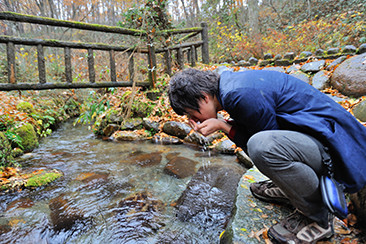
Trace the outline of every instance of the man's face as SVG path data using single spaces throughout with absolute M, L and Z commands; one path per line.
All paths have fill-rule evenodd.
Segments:
M 186 111 L 187 116 L 191 119 L 196 122 L 202 122 L 208 119 L 213 118 L 217 118 L 217 114 L 216 109 L 214 104 L 213 99 L 211 96 L 207 95 L 204 99 L 200 99 L 198 104 L 199 106 L 199 111 L 187 108 Z

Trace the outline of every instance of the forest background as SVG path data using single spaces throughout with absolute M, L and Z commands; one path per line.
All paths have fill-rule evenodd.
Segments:
M 313 52 L 318 49 L 342 48 L 346 45 L 353 45 L 357 47 L 366 42 L 366 0 L 218 0 L 148 0 L 144 1 L 130 0 L 125 1 L 119 0 L 0 0 L 0 10 L 58 19 L 144 30 L 152 37 L 156 47 L 164 47 L 179 44 L 180 39 L 169 35 L 154 35 L 162 30 L 177 28 L 186 28 L 198 26 L 205 21 L 208 25 L 209 39 L 210 65 L 198 68 L 212 69 L 218 64 L 235 62 L 252 57 L 261 58 L 267 53 L 278 54 L 293 52 L 298 55 L 303 51 Z M 126 118 L 135 116 L 140 117 L 157 116 L 156 120 L 169 119 L 176 116 L 169 107 L 166 96 L 162 95 L 156 102 L 146 98 L 145 93 L 126 92 L 129 88 L 118 89 L 110 88 L 115 95 L 92 92 L 84 101 L 72 90 L 67 90 L 56 93 L 46 92 L 49 98 L 37 98 L 37 92 L 30 93 L 20 92 L 0 93 L 0 132 L 4 132 L 14 149 L 23 148 L 25 143 L 14 130 L 25 123 L 31 123 L 35 128 L 38 137 L 48 136 L 64 118 L 79 116 L 77 122 L 89 123 L 94 121 L 107 110 L 116 109 Z M 142 37 L 132 37 L 60 27 L 54 27 L 7 21 L 0 21 L 0 34 L 25 38 L 52 39 L 79 42 L 105 43 L 105 44 L 142 47 L 146 48 L 146 39 Z M 33 46 L 16 45 L 16 79 L 18 83 L 38 83 L 37 54 L 37 47 Z M 65 82 L 64 52 L 62 48 L 54 48 L 44 47 L 47 82 Z M 73 82 L 88 82 L 88 50 L 72 49 L 72 72 Z M 96 81 L 110 81 L 109 58 L 105 51 L 94 50 L 95 70 L 97 75 Z M 120 52 L 116 56 L 117 81 L 129 80 L 128 63 L 129 53 Z M 146 81 L 148 68 L 146 56 L 134 53 L 135 81 Z M 165 94 L 169 78 L 165 71 L 161 56 L 157 69 L 158 78 L 155 88 L 161 94 Z M 0 82 L 8 82 L 6 44 L 0 44 Z M 10 152 L 0 153 L 1 165 L 8 165 Z M 178 71 L 179 64 L 173 62 L 173 72 Z M 22 103 L 22 100 L 29 101 L 33 104 Z M 199 39 L 199 35 L 193 38 Z
M 152 33 L 158 30 L 198 26 L 202 22 L 208 23 L 209 29 L 209 39 L 210 61 L 214 63 L 237 61 L 251 57 L 262 58 L 265 53 L 283 54 L 290 51 L 298 54 L 303 51 L 313 52 L 320 48 L 326 50 L 332 47 L 337 47 L 341 48 L 346 45 L 353 45 L 357 47 L 362 43 L 366 43 L 366 0 L 226 0 L 210 0 L 206 1 L 198 0 L 152 0 L 142 1 L 130 0 L 124 1 L 118 0 L 0 0 L 0 10 L 54 18 L 62 20 L 69 20 L 129 28 L 142 29 Z M 136 44 L 136 39 L 133 40 L 112 34 L 109 35 L 65 28 L 48 27 L 22 23 L 1 22 L 0 30 L 1 34 L 33 38 L 55 39 L 71 41 L 94 42 L 100 42 L 116 45 Z M 16 54 L 18 62 L 18 82 L 37 80 L 38 76 L 35 65 L 36 55 L 36 47 L 19 47 Z M 46 51 L 48 79 L 63 81 L 62 50 Z M 86 54 L 81 51 L 73 56 L 73 62 L 76 63 L 73 76 L 75 81 L 87 79 L 87 75 Z M 109 78 L 108 59 L 100 55 L 96 59 L 96 69 L 100 81 Z M 1 75 L 0 82 L 6 82 L 7 76 L 5 68 L 6 55 L 3 55 L 0 63 Z M 162 46 L 175 44 L 173 39 L 168 38 L 156 40 Z M 126 67 L 121 66 L 119 76 L 123 77 Z M 5 45 L 1 45 L 0 49 L 1 53 L 5 54 Z M 142 44 L 144 40 L 137 40 Z

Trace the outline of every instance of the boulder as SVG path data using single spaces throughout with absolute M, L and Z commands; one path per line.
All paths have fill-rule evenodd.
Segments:
M 252 58 L 248 58 L 250 59 L 248 60 L 250 64 L 250 65 L 254 66 L 258 64 L 258 59 L 254 57 L 250 57 Z
M 266 53 L 264 56 L 264 60 L 269 60 L 273 58 L 273 54 L 270 53 Z
M 208 145 L 208 141 L 206 137 L 201 134 L 197 132 L 192 130 L 184 139 L 185 142 L 192 143 L 200 145 Z
M 173 121 L 168 121 L 170 122 L 166 122 L 163 127 L 163 131 L 169 135 L 172 135 L 182 139 L 184 139 L 190 132 L 192 130 L 191 127 L 184 123 Z
M 301 71 L 296 71 L 289 74 L 291 75 L 309 84 L 310 84 L 310 80 L 309 76 Z
M 23 147 L 24 152 L 29 152 L 33 150 L 38 147 L 39 144 L 36 132 L 35 132 L 34 128 L 31 124 L 27 123 L 26 123 L 15 129 L 14 128 L 14 132 L 21 138 L 21 144 Z
M 167 134 L 162 132 L 160 133 L 156 134 L 152 137 L 151 141 L 154 143 L 157 143 L 165 145 L 173 145 L 182 144 L 183 142 L 182 140 L 176 137 L 167 135 Z
M 354 107 L 352 111 L 355 117 L 361 121 L 366 122 L 366 100 L 363 101 Z
M 360 97 L 361 96 L 366 95 L 366 53 L 359 55 L 355 56 L 346 60 L 335 69 L 331 78 L 331 85 L 338 90 L 343 94 L 350 96 Z
M 235 143 L 228 139 L 221 141 L 214 145 L 214 149 L 221 153 L 226 154 L 234 155 L 235 153 L 236 146 Z
M 143 120 L 140 118 L 130 118 L 130 119 L 123 121 L 120 128 L 122 129 L 120 130 L 132 130 L 141 129 L 143 126 Z
M 143 118 L 143 125 L 146 130 L 156 133 L 157 132 L 161 129 L 159 129 L 160 124 L 157 122 L 150 120 L 147 118 Z
M 366 43 L 364 43 L 360 45 L 358 50 L 359 51 L 357 52 L 361 54 L 366 52 Z
M 149 135 L 144 131 L 116 131 L 116 132 L 112 134 L 112 138 L 117 141 L 130 141 L 139 140 L 143 140 L 147 139 Z
M 315 55 L 318 56 L 323 56 L 325 53 L 326 52 L 322 49 L 318 49 L 315 51 Z
M 285 69 L 281 67 L 267 67 L 262 69 L 265 70 L 276 71 L 280 72 L 285 73 Z
M 241 176 L 244 172 L 243 168 L 238 165 L 232 164 L 234 165 L 210 165 L 205 167 L 201 167 L 195 175 L 194 175 L 184 191 L 177 201 L 177 216 L 179 220 L 192 222 L 205 228 L 209 228 L 215 226 L 225 228 L 231 216 L 236 196 L 236 188 Z
M 119 129 L 120 126 L 116 124 L 109 124 L 103 129 L 103 133 L 105 137 L 106 136 L 109 137 L 110 136 Z
M 304 64 L 301 68 L 301 72 L 302 71 L 306 73 L 317 72 L 321 70 L 323 68 L 325 64 L 325 60 L 319 60 L 321 61 L 317 61 Z
M 296 56 L 294 52 L 289 52 L 284 55 L 283 59 L 288 60 L 293 60 L 295 57 Z
M 304 51 L 300 53 L 299 57 L 302 58 L 306 58 L 312 56 L 312 52 L 308 51 Z
M 219 74 L 220 75 L 225 71 L 234 71 L 234 70 L 233 68 L 229 68 L 225 66 L 220 66 L 218 67 L 213 71 Z
M 336 54 L 340 52 L 340 48 L 329 48 L 327 51 L 327 55 L 331 55 Z
M 351 45 L 347 45 L 343 48 L 342 53 L 351 54 L 357 53 L 356 52 L 357 50 L 355 46 Z
M 301 66 L 299 65 L 293 65 L 289 67 L 286 71 L 286 73 L 288 73 L 289 74 L 300 70 Z
M 188 158 L 177 156 L 179 157 L 173 157 L 166 165 L 164 169 L 164 171 L 166 174 L 174 176 L 179 179 L 194 175 L 196 171 L 196 170 L 195 166 L 199 163 L 195 161 Z
M 329 80 L 329 76 L 328 76 L 326 71 L 322 70 L 321 70 L 314 75 L 312 79 L 312 86 L 317 89 L 319 90 L 323 90 L 328 84 Z
M 342 63 L 347 57 L 346 56 L 342 56 L 336 59 L 330 64 L 328 65 L 326 69 L 330 71 L 334 69 L 335 67 L 336 69 L 336 66 Z
M 249 156 L 240 148 L 238 148 L 235 153 L 240 164 L 241 164 L 245 167 L 248 168 L 248 169 L 253 167 L 253 163 Z

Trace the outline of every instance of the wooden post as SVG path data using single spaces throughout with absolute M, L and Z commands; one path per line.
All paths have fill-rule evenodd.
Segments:
M 39 79 L 39 83 L 43 84 L 46 83 L 46 73 L 45 64 L 44 51 L 43 46 L 39 44 L 38 46 L 37 44 L 37 53 L 38 65 Z
M 148 56 L 149 70 L 148 75 L 149 77 L 150 87 L 154 88 L 155 87 L 156 77 L 156 59 L 155 48 L 152 41 L 150 40 L 149 40 L 147 45 L 148 47 Z
M 114 50 L 110 50 L 109 52 L 110 60 L 110 77 L 112 82 L 116 82 L 117 81 L 116 72 L 115 58 L 115 54 Z
M 171 53 L 169 49 L 164 53 L 166 64 L 166 72 L 170 77 L 172 74 L 171 70 L 172 68 L 171 57 Z
M 196 50 L 193 44 L 190 49 L 190 55 L 191 53 L 190 58 L 190 62 L 192 67 L 195 67 L 196 65 Z
M 64 49 L 65 63 L 65 72 L 66 82 L 68 83 L 72 83 L 72 72 L 71 55 L 71 49 L 69 47 L 65 47 Z
M 129 57 L 129 63 L 128 67 L 129 71 L 129 77 L 131 82 L 133 82 L 134 78 L 134 60 L 133 51 L 129 51 L 128 53 Z
M 202 49 L 202 61 L 204 64 L 208 64 L 209 62 L 209 54 L 208 37 L 208 28 L 207 23 L 201 23 L 201 26 L 203 29 L 201 33 L 201 37 L 203 42 Z
M 8 81 L 13 84 L 16 83 L 16 72 L 15 55 L 15 47 L 14 43 L 10 42 L 8 42 L 7 45 L 7 53 L 8 71 Z
M 95 75 L 94 62 L 93 49 L 89 48 L 88 51 L 88 65 L 89 75 L 89 79 L 90 83 L 95 83 Z
M 182 47 L 179 47 L 177 51 L 177 60 L 179 68 L 180 69 L 182 70 L 184 67 L 183 52 Z

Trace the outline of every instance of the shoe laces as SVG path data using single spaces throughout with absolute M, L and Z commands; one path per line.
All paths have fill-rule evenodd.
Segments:
M 295 211 L 295 212 L 287 217 L 284 223 L 284 227 L 291 232 L 295 232 L 295 231 L 300 229 L 310 223 L 310 219 L 309 219 L 297 211 Z

